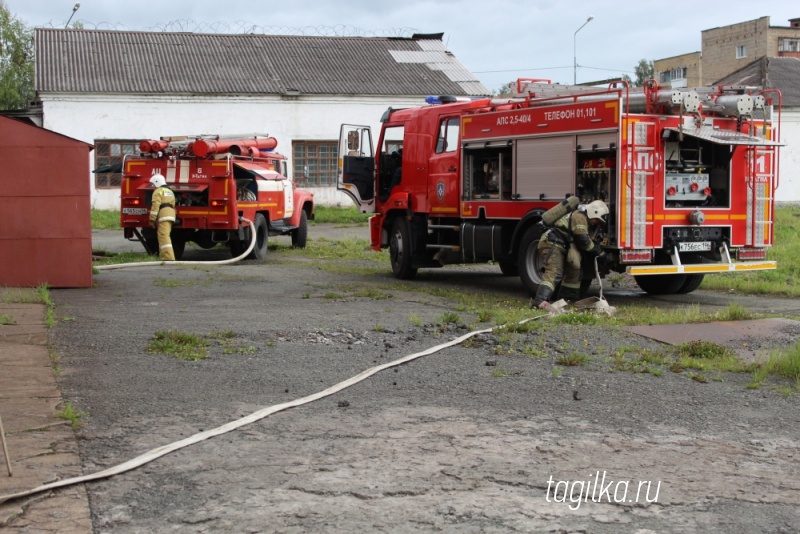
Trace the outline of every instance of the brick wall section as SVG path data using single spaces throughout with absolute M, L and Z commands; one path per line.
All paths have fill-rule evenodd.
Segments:
M 704 30 L 701 34 L 703 71 L 702 84 L 709 84 L 745 66 L 761 56 L 767 55 L 769 30 L 769 17 L 762 17 L 758 19 L 728 26 Z M 736 47 L 742 45 L 746 46 L 747 57 L 736 59 Z

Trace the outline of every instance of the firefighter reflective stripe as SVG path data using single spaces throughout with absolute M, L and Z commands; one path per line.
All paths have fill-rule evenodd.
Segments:
M 157 218 L 160 220 L 168 220 L 163 218 L 165 217 L 172 216 L 174 221 L 175 212 L 173 207 L 175 204 L 175 197 L 173 192 L 167 187 L 159 187 L 153 192 L 152 199 L 152 204 L 149 217 L 151 223 L 155 222 Z M 160 214 L 162 204 L 165 204 L 164 209 L 166 213 Z
M 724 264 L 670 265 L 630 266 L 626 268 L 627 273 L 633 275 L 681 274 L 707 274 L 723 272 L 736 272 L 745 271 L 768 270 L 776 269 L 778 263 L 774 261 L 759 261 L 757 262 L 743 262 Z

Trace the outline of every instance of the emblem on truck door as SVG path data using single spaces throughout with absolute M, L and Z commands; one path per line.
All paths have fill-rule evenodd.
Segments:
M 436 190 L 438 199 L 441 200 L 443 199 L 445 190 L 445 184 L 441 182 L 437 184 Z

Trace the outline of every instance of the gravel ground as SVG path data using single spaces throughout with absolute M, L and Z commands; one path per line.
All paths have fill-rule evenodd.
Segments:
M 544 318 L 534 331 L 509 336 L 495 331 L 383 372 L 327 398 L 276 414 L 232 432 L 170 454 L 143 467 L 88 486 L 95 532 L 632 532 L 796 532 L 800 523 L 800 400 L 768 388 L 746 390 L 750 375 L 714 374 L 706 384 L 666 370 L 660 375 L 615 370 L 609 356 L 621 349 L 670 351 L 664 344 L 612 327 L 552 326 Z M 389 276 L 356 276 L 317 269 L 313 263 L 276 255 L 264 265 L 248 262 L 220 268 L 163 268 L 102 272 L 90 290 L 53 290 L 60 320 L 50 336 L 63 370 L 60 381 L 64 397 L 89 414 L 79 434 L 85 474 L 116 465 L 148 450 L 218 426 L 266 407 L 313 394 L 370 368 L 450 340 L 469 331 L 468 324 L 483 325 L 444 298 L 389 289 Z M 504 278 L 485 267 L 459 268 L 426 273 L 421 283 L 490 293 L 504 299 L 522 299 L 518 280 Z M 146 351 L 155 331 L 172 329 L 204 335 L 220 332 L 236 333 L 232 341 L 213 340 L 208 360 L 187 362 Z M 652 300 L 627 286 L 606 293 L 613 305 L 647 302 L 662 306 L 698 301 L 705 310 L 726 306 L 732 297 L 703 293 Z M 746 300 L 751 309 L 797 310 L 795 301 Z M 761 346 L 784 346 L 800 339 L 800 329 L 790 326 Z M 569 368 L 556 360 L 573 353 L 589 355 L 588 364 Z M 384 291 L 392 298 L 358 297 L 358 288 Z M 458 324 L 438 324 L 447 311 L 460 315 Z

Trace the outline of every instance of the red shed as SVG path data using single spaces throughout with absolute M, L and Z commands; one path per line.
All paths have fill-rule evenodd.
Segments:
M 21 121 L 0 116 L 0 286 L 33 287 L 45 284 L 54 287 L 90 287 L 92 283 L 92 256 L 89 169 L 88 153 L 93 149 L 91 145 Z

